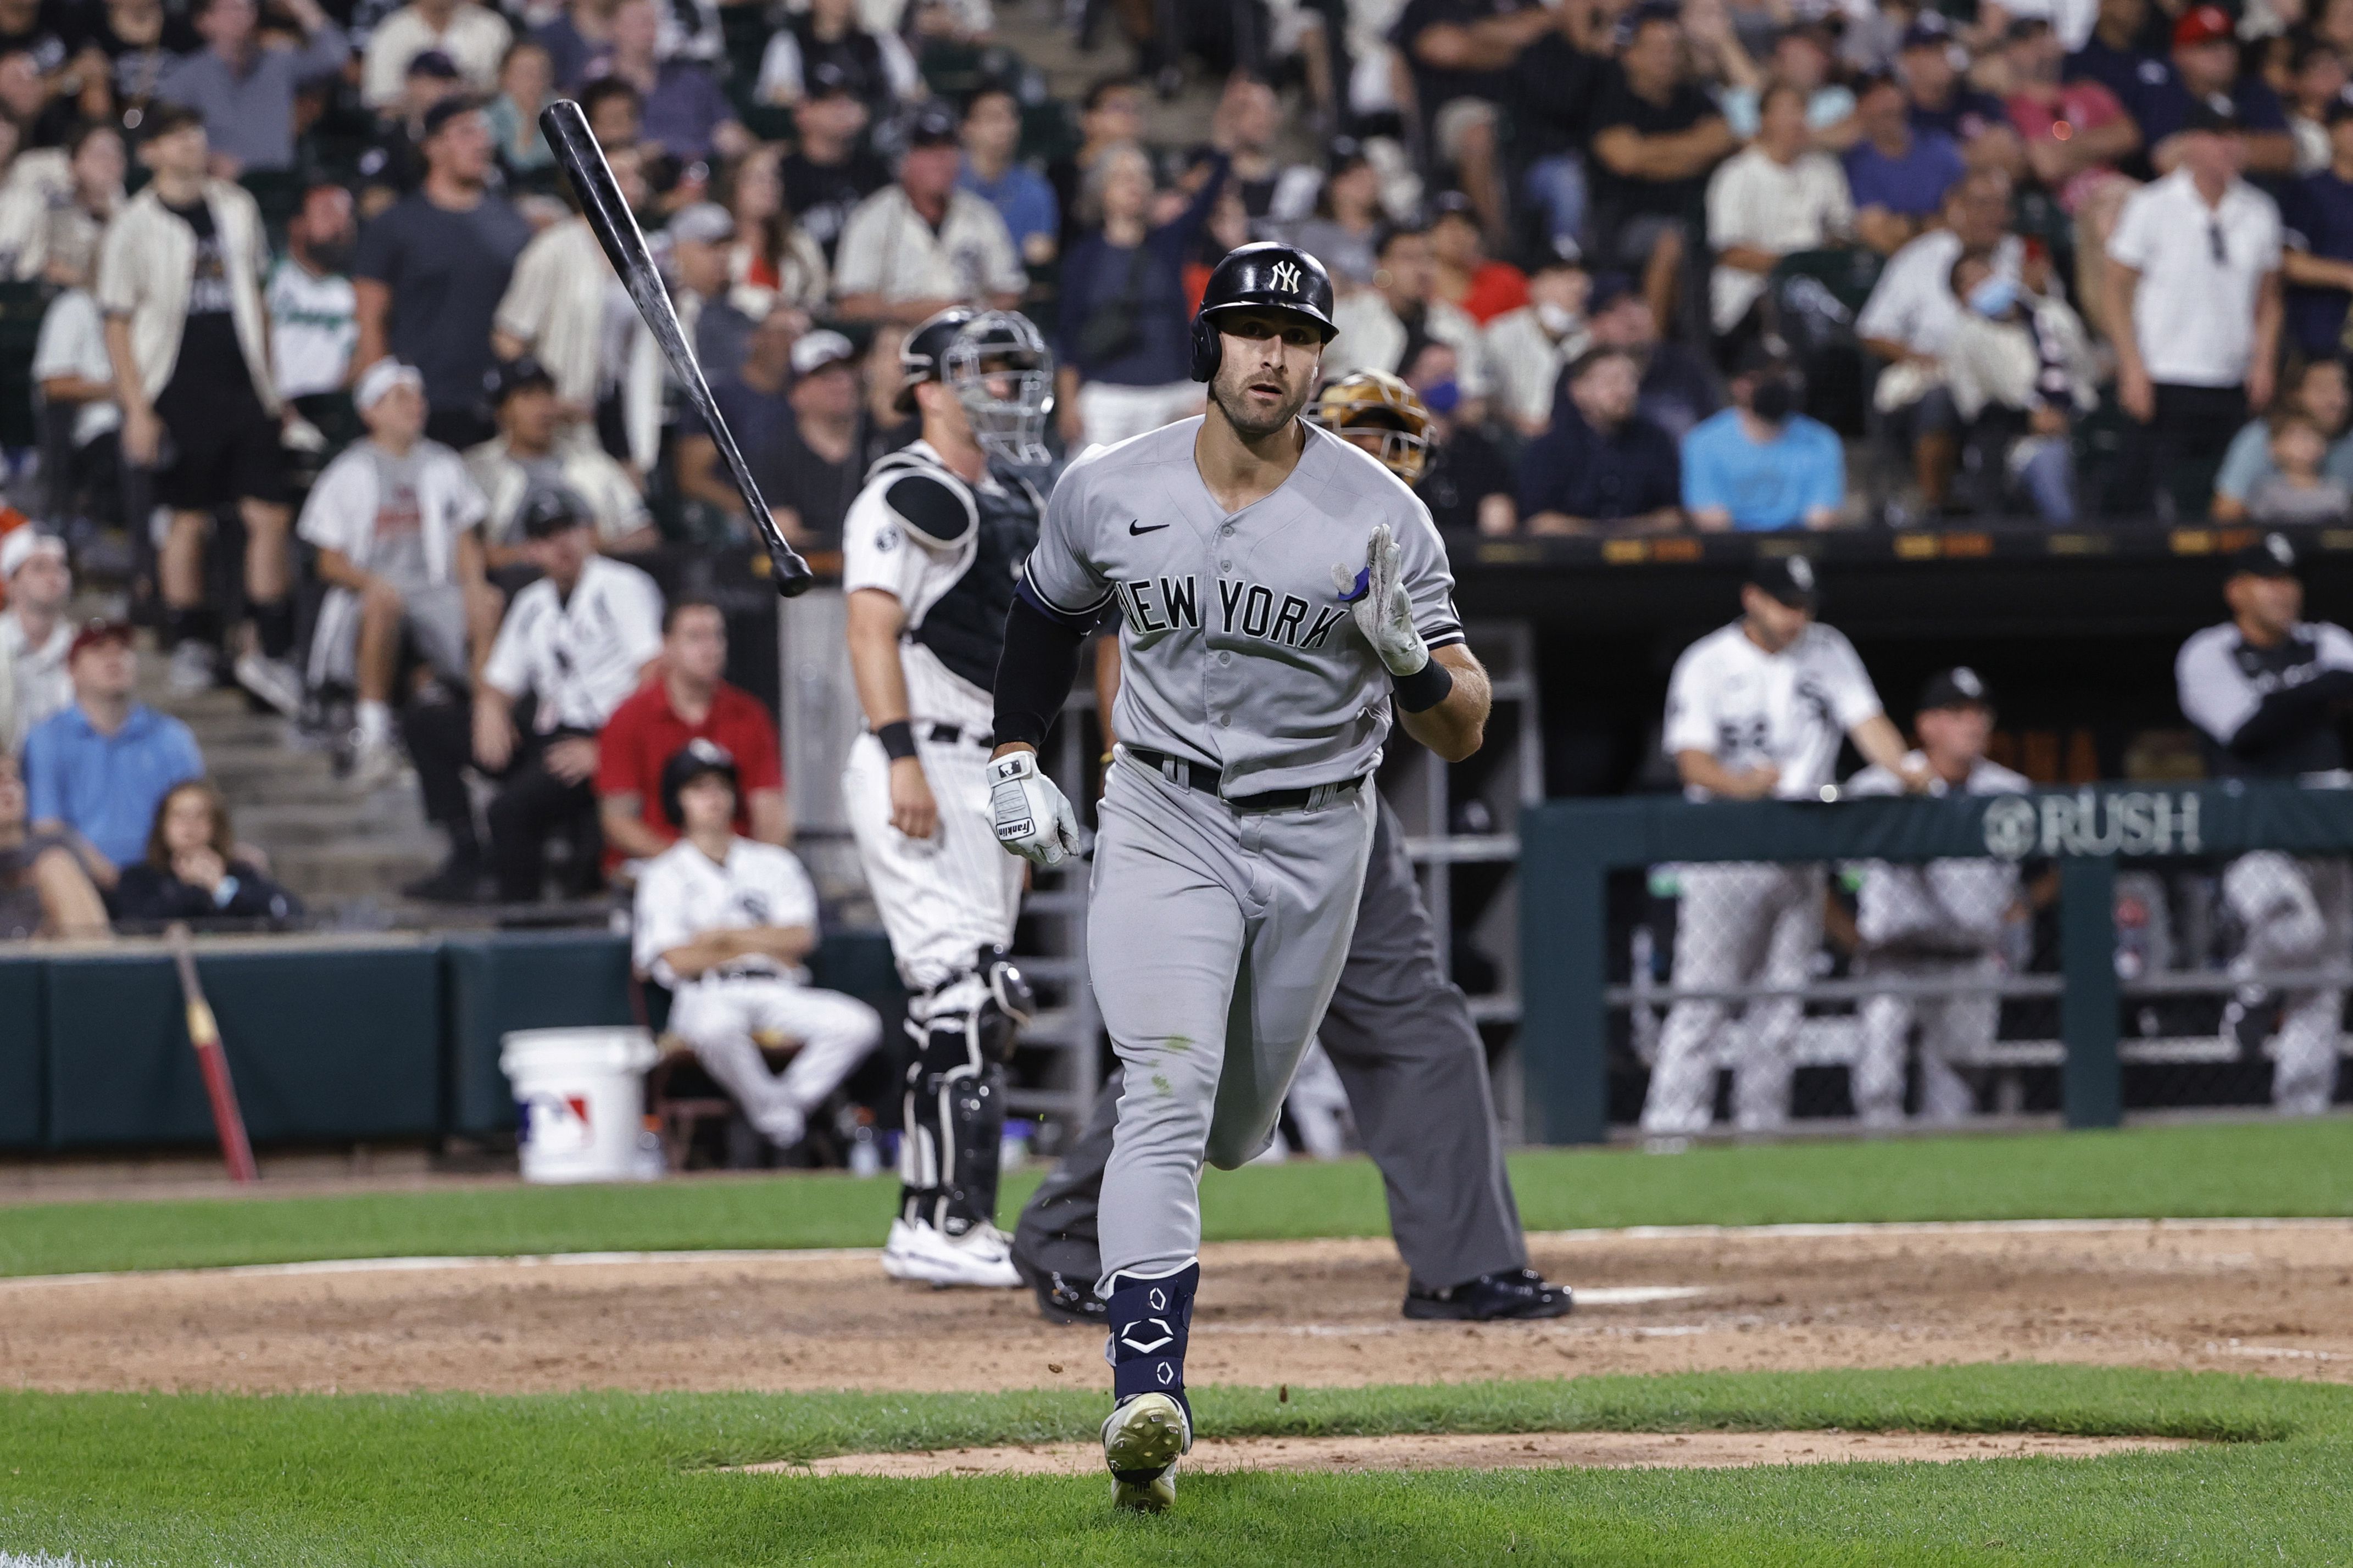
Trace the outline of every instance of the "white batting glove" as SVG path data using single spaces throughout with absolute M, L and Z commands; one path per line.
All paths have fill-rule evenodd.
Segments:
M 1331 577 L 1343 603 L 1349 603 L 1358 630 L 1392 676 L 1401 679 L 1419 673 L 1430 661 L 1430 650 L 1414 625 L 1411 599 L 1402 581 L 1401 551 L 1388 524 L 1375 527 L 1369 541 L 1366 567 L 1352 574 L 1345 566 L 1335 565 Z
M 1052 868 L 1080 852 L 1079 827 L 1071 805 L 1053 781 L 1037 770 L 1035 752 L 1021 750 L 993 759 L 989 764 L 990 794 L 994 831 L 1002 847 L 1041 868 Z

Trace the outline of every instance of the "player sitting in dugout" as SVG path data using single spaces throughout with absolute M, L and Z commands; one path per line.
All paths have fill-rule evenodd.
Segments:
M 683 837 L 644 866 L 636 885 L 634 960 L 638 971 L 675 993 L 669 1026 L 736 1102 L 750 1123 L 781 1151 L 801 1142 L 808 1119 L 881 1040 L 881 1024 L 876 1010 L 853 997 L 809 987 L 803 961 L 818 942 L 818 910 L 815 890 L 791 851 L 741 837 L 735 830 L 740 778 L 733 755 L 710 740 L 695 739 L 665 765 L 660 789 L 665 814 Z M 769 1070 L 763 1047 L 797 1046 L 783 1073 Z

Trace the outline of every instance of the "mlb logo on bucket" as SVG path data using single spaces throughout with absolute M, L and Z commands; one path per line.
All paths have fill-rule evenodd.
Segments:
M 585 1095 L 535 1094 L 523 1102 L 523 1136 L 538 1154 L 546 1155 L 587 1152 L 595 1142 L 588 1099 Z

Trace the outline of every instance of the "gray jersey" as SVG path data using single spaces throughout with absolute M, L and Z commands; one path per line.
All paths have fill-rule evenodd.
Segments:
M 1462 641 L 1445 550 L 1425 505 L 1368 454 L 1312 426 L 1297 468 L 1272 493 L 1228 516 L 1209 494 L 1193 458 L 1198 416 L 1085 456 L 1067 470 L 1050 500 L 1038 544 L 1023 571 L 1029 594 L 1066 620 L 1077 622 L 1116 605 L 1122 620 L 1122 680 L 1113 721 L 1122 741 L 1219 768 L 1228 798 L 1353 778 L 1377 768 L 1391 720 L 1391 680 L 1333 587 L 1333 568 L 1361 569 L 1373 527 L 1387 521 L 1398 539 L 1418 630 L 1432 648 Z

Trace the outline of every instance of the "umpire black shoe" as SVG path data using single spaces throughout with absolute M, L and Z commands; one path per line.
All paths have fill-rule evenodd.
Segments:
M 1104 1326 L 1108 1320 L 1108 1306 L 1088 1283 L 1071 1280 L 1058 1271 L 1032 1271 L 1025 1268 L 1041 1316 L 1050 1322 L 1063 1325 Z
M 1573 1306 L 1570 1288 L 1551 1283 L 1530 1268 L 1486 1273 L 1461 1284 L 1430 1290 L 1410 1286 L 1401 1310 L 1408 1319 L 1481 1321 L 1547 1319 L 1568 1315 Z

